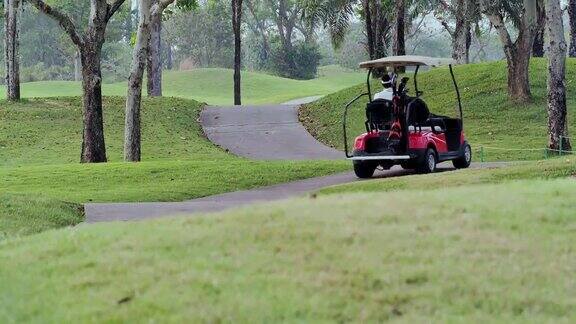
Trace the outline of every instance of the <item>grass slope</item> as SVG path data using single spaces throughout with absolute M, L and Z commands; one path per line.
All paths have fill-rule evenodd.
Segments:
M 262 73 L 250 72 L 243 72 L 243 81 L 242 86 L 244 104 L 261 104 L 280 103 L 299 98 L 322 95 L 326 95 L 361 82 L 364 77 L 361 73 L 342 69 L 336 66 L 328 66 L 319 68 L 319 75 L 317 79 L 301 81 L 282 78 Z M 233 71 L 228 69 L 209 68 L 186 71 L 165 71 L 163 83 L 165 96 L 192 99 L 210 104 L 229 105 L 233 104 Z M 54 81 L 34 82 L 22 84 L 22 95 L 27 98 L 40 97 L 56 97 L 77 96 L 81 95 L 81 86 L 79 82 Z M 103 89 L 104 94 L 110 96 L 126 96 L 126 82 L 110 84 L 104 84 Z
M 3 239 L 38 233 L 50 229 L 76 225 L 83 220 L 83 208 L 79 205 L 60 201 L 52 199 L 42 198 L 37 195 L 16 195 L 0 193 L 0 243 Z
M 0 232 L 13 233 L 10 223 L 19 224 L 22 233 L 32 233 L 39 227 L 27 221 L 30 217 L 26 210 L 37 212 L 33 216 L 37 218 L 45 217 L 47 222 L 52 218 L 51 206 L 66 201 L 77 203 L 94 202 L 178 201 L 226 192 L 246 189 L 324 175 L 349 169 L 345 162 L 284 162 L 250 161 L 232 156 L 205 139 L 197 121 L 201 107 L 200 103 L 190 100 L 165 98 L 144 100 L 142 112 L 143 144 L 143 163 L 136 164 L 120 163 L 122 159 L 124 111 L 124 99 L 116 97 L 108 97 L 104 100 L 106 141 L 110 163 L 98 165 L 82 165 L 78 163 L 81 143 L 81 100 L 77 98 L 61 98 L 31 99 L 15 104 L 3 102 L 0 109 L 0 193 L 16 193 L 39 198 L 37 202 L 32 201 L 35 207 L 30 210 L 26 200 L 6 196 L 4 206 L 16 206 L 8 211 L 0 205 Z M 47 201 L 45 212 L 38 206 Z M 47 197 L 55 200 L 48 203 Z
M 551 181 L 527 181 L 434 190 L 330 195 L 246 208 L 217 215 L 170 219 L 148 222 L 101 224 L 48 232 L 22 239 L 8 240 L 0 245 L 0 320 L 20 322 L 46 321 L 51 322 L 83 321 L 110 322 L 134 321 L 271 322 L 376 322 L 391 320 L 411 323 L 427 321 L 448 322 L 570 322 L 576 319 L 575 283 L 572 277 L 576 268 L 575 237 L 576 184 L 571 178 Z
M 512 164 L 509 166 L 500 168 L 474 169 L 463 170 L 432 174 L 430 175 L 414 175 L 402 177 L 377 179 L 340 185 L 324 188 L 318 192 L 322 194 L 368 192 L 386 192 L 404 190 L 434 190 L 438 188 L 475 186 L 475 185 L 500 183 L 508 181 L 517 180 L 536 179 L 541 180 L 563 178 L 567 178 L 572 176 L 576 176 L 576 161 L 571 157 L 569 158 L 561 158 L 532 162 L 525 162 Z
M 499 62 L 459 66 L 454 69 L 462 92 L 466 133 L 475 151 L 477 160 L 479 146 L 519 149 L 539 149 L 533 152 L 503 151 L 485 148 L 486 158 L 490 160 L 511 160 L 540 159 L 544 157 L 544 149 L 547 143 L 546 80 L 547 67 L 545 59 L 534 59 L 530 69 L 534 104 L 519 105 L 508 100 L 506 92 L 506 69 L 505 62 Z M 301 119 L 315 136 L 328 145 L 342 149 L 342 117 L 344 106 L 357 95 L 365 91 L 365 85 L 360 85 L 328 96 L 318 102 L 305 106 L 301 111 Z M 433 113 L 455 115 L 456 101 L 449 73 L 446 69 L 437 69 L 420 75 L 418 84 L 425 92 L 424 97 Z M 351 107 L 349 118 L 350 132 L 352 137 L 362 132 L 365 118 L 364 109 L 366 100 Z M 568 93 L 576 93 L 576 60 L 569 58 L 567 70 Z M 573 135 L 576 131 L 576 100 L 574 96 L 568 96 L 570 130 Z M 382 87 L 374 82 L 374 89 L 378 90 Z

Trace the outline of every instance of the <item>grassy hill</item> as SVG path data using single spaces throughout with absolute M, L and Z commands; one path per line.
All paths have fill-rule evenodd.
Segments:
M 122 159 L 124 112 L 124 99 L 117 97 L 107 97 L 104 102 L 106 143 L 110 163 L 97 165 L 82 165 L 78 163 L 81 144 L 81 101 L 78 97 L 66 98 L 29 99 L 19 103 L 1 103 L 0 114 L 0 237 L 32 232 L 71 223 L 56 221 L 38 227 L 30 222 L 31 218 L 50 220 L 54 214 L 51 210 L 61 210 L 61 201 L 77 204 L 88 202 L 153 201 L 180 201 L 215 194 L 246 189 L 328 174 L 349 169 L 345 162 L 332 162 L 250 161 L 236 157 L 215 146 L 205 138 L 197 121 L 202 105 L 193 100 L 164 98 L 144 100 L 142 112 L 143 150 L 143 162 L 137 164 L 121 163 Z M 82 210 L 76 206 L 62 215 L 68 221 L 70 212 L 77 214 L 72 219 L 77 222 L 82 219 Z
M 234 157 L 206 141 L 196 120 L 202 104 L 186 99 L 145 99 L 143 109 L 144 163 L 121 164 L 123 99 L 111 97 L 105 100 L 106 134 L 111 164 L 78 165 L 81 127 L 80 98 L 31 99 L 19 104 L 0 103 L 0 322 L 184 322 L 430 322 L 573 322 L 576 317 L 573 274 L 576 270 L 575 235 L 576 164 L 572 156 L 534 162 L 517 163 L 505 168 L 470 170 L 367 181 L 327 188 L 307 197 L 240 208 L 222 213 L 136 222 L 72 226 L 82 221 L 81 202 L 94 201 L 180 200 L 325 174 L 351 168 L 347 162 L 257 162 Z M 506 100 L 501 63 L 458 67 L 466 106 L 467 131 L 473 142 L 488 141 L 493 145 L 545 145 L 544 78 L 545 64 L 539 60 L 533 65 L 535 104 L 519 107 Z M 340 92 L 302 110 L 308 126 L 323 140 L 338 147 L 341 105 L 359 87 Z M 432 109 L 445 114 L 455 105 L 446 77 L 438 70 L 422 76 L 433 86 L 425 86 Z M 362 107 L 358 105 L 352 117 L 361 123 Z M 538 157 L 534 156 L 487 155 L 488 157 L 525 158 Z
M 507 181 L 518 169 L 458 171 L 458 178 L 478 178 L 477 172 L 496 173 L 485 184 L 443 188 L 423 186 L 384 194 L 375 190 L 352 193 L 348 191 L 238 209 L 221 214 L 131 223 L 108 223 L 47 232 L 19 239 L 9 239 L 0 244 L 0 321 L 33 322 L 101 321 L 108 322 L 137 321 L 271 322 L 286 321 L 313 322 L 379 322 L 389 320 L 412 323 L 426 321 L 449 322 L 477 321 L 488 322 L 571 322 L 576 316 L 573 275 L 576 270 L 576 256 L 570 247 L 576 245 L 574 216 L 576 188 L 574 180 L 565 177 L 576 173 L 575 163 L 561 159 L 552 161 L 524 164 L 523 181 Z M 427 181 L 428 176 L 415 176 L 407 181 Z M 547 173 L 533 172 L 542 169 L 551 171 Z
M 540 159 L 544 157 L 544 149 L 547 143 L 546 80 L 547 70 L 546 59 L 534 59 L 530 71 L 534 100 L 532 104 L 522 105 L 511 102 L 507 99 L 506 88 L 506 67 L 504 62 L 498 62 L 460 66 L 455 67 L 455 71 L 462 93 L 466 134 L 475 151 L 477 161 L 480 146 L 484 147 L 485 155 L 488 160 L 513 160 Z M 301 118 L 311 133 L 326 144 L 342 149 L 342 117 L 344 106 L 357 95 L 365 91 L 365 85 L 359 85 L 328 96 L 317 102 L 306 106 L 301 111 Z M 442 68 L 423 73 L 419 77 L 419 85 L 425 93 L 424 98 L 433 113 L 456 116 L 456 101 L 448 69 Z M 568 97 L 570 130 L 573 135 L 576 131 L 576 98 L 570 94 L 576 94 L 576 59 L 569 59 L 567 70 Z M 365 115 L 364 110 L 366 99 L 354 105 L 349 112 L 351 138 L 363 131 Z M 535 151 L 503 151 L 498 149 L 531 149 Z M 375 81 L 373 89 L 380 91 L 381 87 Z
M 262 73 L 248 72 L 243 72 L 243 100 L 245 104 L 282 103 L 293 99 L 321 95 L 326 95 L 361 82 L 364 77 L 362 73 L 346 70 L 336 66 L 327 66 L 319 68 L 319 75 L 317 79 L 302 81 L 287 79 Z M 176 97 L 190 99 L 217 105 L 229 105 L 233 103 L 233 70 L 214 68 L 206 68 L 187 71 L 168 71 L 164 73 L 164 95 L 168 97 Z M 22 84 L 22 93 L 25 98 L 44 97 L 58 97 L 77 96 L 81 95 L 81 86 L 79 82 L 56 81 L 48 81 L 44 82 L 34 82 Z M 126 82 L 103 85 L 103 93 L 108 96 L 126 96 Z M 5 96 L 3 88 L 0 87 L 1 96 Z

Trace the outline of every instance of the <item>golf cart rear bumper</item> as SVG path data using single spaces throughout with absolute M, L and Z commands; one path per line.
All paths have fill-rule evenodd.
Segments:
M 411 157 L 407 155 L 387 156 L 380 156 L 377 155 L 373 156 L 356 156 L 349 158 L 348 159 L 348 160 L 357 161 L 385 161 L 383 160 L 390 161 L 400 161 L 409 160 L 412 158 Z
M 355 150 L 352 157 L 347 159 L 353 161 L 388 161 L 393 163 L 395 162 L 398 164 L 411 160 L 416 161 L 420 161 L 425 155 L 426 150 L 418 149 L 411 149 L 405 154 L 394 155 L 382 154 L 372 154 L 364 152 L 365 151 Z

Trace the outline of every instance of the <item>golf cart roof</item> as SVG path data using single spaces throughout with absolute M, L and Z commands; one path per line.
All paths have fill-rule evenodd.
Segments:
M 364 68 L 368 69 L 373 68 L 397 67 L 406 66 L 424 66 L 435 67 L 451 65 L 456 65 L 457 63 L 455 60 L 447 58 L 439 58 L 420 56 L 413 56 L 410 55 L 406 56 L 395 56 L 387 57 L 371 61 L 364 62 L 360 64 L 360 68 Z

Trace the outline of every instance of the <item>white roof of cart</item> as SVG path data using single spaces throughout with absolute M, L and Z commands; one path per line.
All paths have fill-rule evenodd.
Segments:
M 455 60 L 447 58 L 439 58 L 420 56 L 413 56 L 410 55 L 406 56 L 392 56 L 379 59 L 371 61 L 364 62 L 360 64 L 360 68 L 367 68 L 365 69 L 374 68 L 396 67 L 403 66 L 424 66 L 435 67 L 451 65 L 456 65 L 457 63 Z

